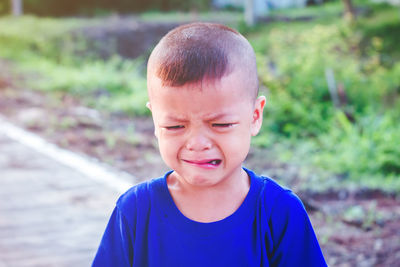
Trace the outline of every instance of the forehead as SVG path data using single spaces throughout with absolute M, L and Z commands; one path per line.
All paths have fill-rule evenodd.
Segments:
M 150 101 L 152 107 L 153 115 L 166 117 L 171 116 L 179 117 L 196 116 L 209 117 L 220 115 L 236 114 L 241 112 L 253 103 L 251 90 L 242 77 L 231 74 L 218 80 L 212 81 L 203 81 L 199 83 L 192 84 L 188 84 L 178 87 L 163 86 L 161 80 L 154 76 L 148 85 Z
M 183 96 L 192 96 L 194 99 L 203 93 L 213 93 L 222 96 L 226 95 L 227 97 L 233 94 L 242 96 L 246 100 L 249 98 L 254 100 L 257 91 L 252 80 L 253 77 L 249 77 L 241 68 L 237 67 L 229 73 L 217 79 L 204 79 L 198 82 L 185 84 L 181 86 L 172 86 L 164 85 L 163 80 L 158 77 L 153 71 L 149 71 L 147 79 L 147 86 L 150 103 L 156 97 L 162 95 L 174 94 L 176 96 L 182 95 Z

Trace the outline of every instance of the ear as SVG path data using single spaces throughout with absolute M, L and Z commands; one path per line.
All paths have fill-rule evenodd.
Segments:
M 146 106 L 151 112 L 151 106 L 150 102 L 147 102 L 146 105 Z
M 257 135 L 260 130 L 262 124 L 263 116 L 263 110 L 266 103 L 266 99 L 265 96 L 259 96 L 256 100 L 255 102 L 253 114 L 253 119 L 251 125 L 251 135 L 253 136 Z
M 154 119 L 153 121 L 154 130 L 154 134 L 157 138 L 158 137 L 157 130 L 155 126 Z M 152 111 L 151 104 L 150 102 L 148 102 L 147 101 L 146 106 L 150 111 Z

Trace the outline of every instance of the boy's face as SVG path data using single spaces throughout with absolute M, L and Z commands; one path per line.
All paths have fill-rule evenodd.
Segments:
M 217 81 L 186 85 L 179 87 L 172 87 L 162 86 L 161 81 L 156 77 L 150 76 L 148 83 L 150 102 L 148 106 L 151 110 L 155 127 L 155 134 L 158 140 L 161 155 L 166 164 L 171 168 L 180 180 L 193 186 L 212 186 L 242 173 L 241 166 L 249 151 L 251 136 L 258 134 L 262 121 L 262 113 L 266 98 L 260 97 L 255 100 L 247 87 L 249 83 L 237 70 Z

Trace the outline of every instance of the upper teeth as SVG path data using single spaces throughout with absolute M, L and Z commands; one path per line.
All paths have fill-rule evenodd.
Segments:
M 217 160 L 213 160 L 209 163 L 213 164 L 217 164 Z

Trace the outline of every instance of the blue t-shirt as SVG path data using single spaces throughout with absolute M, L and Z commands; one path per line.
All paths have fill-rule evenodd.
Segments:
M 166 179 L 170 172 L 163 177 L 139 184 L 133 187 L 120 197 L 112 214 L 104 234 L 92 266 L 108 266 L 112 267 L 127 266 L 175 266 L 194 267 L 233 266 L 326 266 L 323 256 L 308 216 L 301 201 L 289 190 L 281 187 L 271 179 L 255 175 L 252 171 L 245 169 L 250 178 L 250 189 L 241 206 L 231 215 L 219 221 L 208 223 L 202 223 L 191 220 L 183 215 L 176 206 L 168 190 Z

